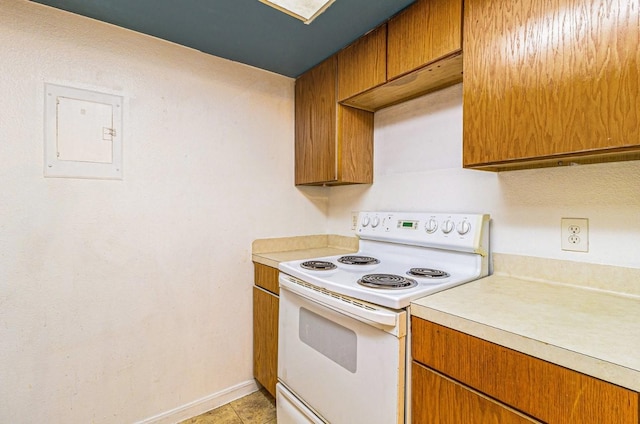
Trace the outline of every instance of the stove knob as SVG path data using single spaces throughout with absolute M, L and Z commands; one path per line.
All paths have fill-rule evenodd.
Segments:
M 362 225 L 363 227 L 367 227 L 369 225 L 370 221 L 370 220 L 369 216 L 365 216 L 362 221 Z
M 457 227 L 457 232 L 461 235 L 467 234 L 470 230 L 470 225 L 468 221 L 466 220 L 464 220 L 460 222 Z
M 426 224 L 425 227 L 426 232 L 430 234 L 434 233 L 438 228 L 438 224 L 436 220 L 432 218 L 433 219 L 429 219 Z
M 372 223 L 372 227 L 374 228 L 378 226 L 380 224 L 380 220 L 379 217 L 375 216 L 373 219 Z
M 454 223 L 450 220 L 445 220 L 442 226 L 442 232 L 446 234 L 449 234 L 454 228 Z

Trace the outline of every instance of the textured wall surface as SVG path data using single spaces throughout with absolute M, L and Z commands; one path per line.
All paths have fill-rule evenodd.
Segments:
M 26 1 L 0 0 L 0 89 L 4 96 L 0 111 L 0 422 L 123 423 L 144 420 L 203 399 L 203 408 L 236 387 L 252 388 L 251 289 L 253 278 L 250 250 L 254 238 L 323 233 L 326 226 L 326 197 L 320 192 L 293 188 L 293 80 Z M 124 96 L 124 180 L 118 181 L 43 178 L 43 117 L 45 81 Z M 296 213 L 283 213 L 283 205 Z
M 492 249 L 496 252 L 640 268 L 640 161 L 493 173 L 462 169 L 462 86 L 458 85 L 378 112 L 375 117 L 374 184 L 370 187 L 336 187 L 330 192 L 329 232 L 350 233 L 350 212 L 362 210 L 411 210 L 491 213 L 492 219 Z M 589 218 L 589 253 L 562 252 L 560 241 L 560 217 Z
M 293 185 L 293 80 L 22 0 L 0 0 L 0 88 L 4 94 L 0 113 L 0 422 L 118 423 L 157 419 L 168 423 L 235 394 L 251 385 L 251 242 L 258 238 L 324 233 L 350 234 L 350 211 L 373 209 L 489 212 L 493 217 L 492 247 L 494 251 L 640 268 L 640 163 L 634 162 L 512 172 L 499 174 L 461 169 L 461 89 L 459 85 L 376 113 L 374 185 L 296 189 Z M 43 178 L 43 117 L 45 81 L 124 96 L 124 180 L 118 181 Z M 589 217 L 591 250 L 585 254 L 560 251 L 560 217 Z

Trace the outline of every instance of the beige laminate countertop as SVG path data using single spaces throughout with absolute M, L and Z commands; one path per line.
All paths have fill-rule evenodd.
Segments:
M 411 311 L 413 315 L 562 366 L 640 392 L 640 269 L 618 267 L 496 254 L 494 258 L 495 271 L 492 276 L 419 299 L 412 303 Z
M 358 251 L 358 239 L 354 237 L 341 236 L 337 235 L 311 235 L 309 236 L 302 236 L 266 239 L 259 239 L 254 241 L 252 245 L 252 261 L 258 263 L 276 268 L 280 262 L 303 259 L 352 253 Z

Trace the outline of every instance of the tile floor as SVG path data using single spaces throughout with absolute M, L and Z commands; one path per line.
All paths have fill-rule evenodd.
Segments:
M 271 395 L 263 389 L 224 405 L 206 413 L 181 422 L 180 424 L 277 424 L 276 417 L 275 401 Z

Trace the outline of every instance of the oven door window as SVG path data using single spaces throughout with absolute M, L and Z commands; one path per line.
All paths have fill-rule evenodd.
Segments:
M 352 373 L 357 372 L 357 336 L 355 332 L 315 313 L 305 308 L 299 308 L 299 337 L 301 341 L 334 362 Z

